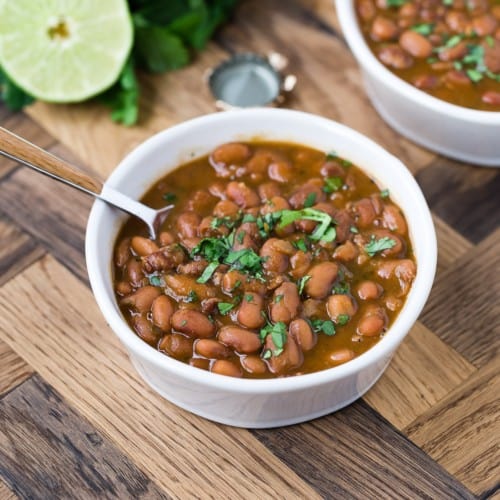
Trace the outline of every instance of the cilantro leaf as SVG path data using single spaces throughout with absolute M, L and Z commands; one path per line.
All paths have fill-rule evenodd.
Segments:
M 350 319 L 350 316 L 347 314 L 341 314 L 337 316 L 336 323 L 341 326 L 342 326 L 348 323 Z
M 395 240 L 386 236 L 377 240 L 374 235 L 372 235 L 369 243 L 364 246 L 365 250 L 370 257 L 373 257 L 376 253 L 384 251 L 384 250 L 393 248 L 396 244 Z
M 31 104 L 34 100 L 34 98 L 28 94 L 14 83 L 0 67 L 0 100 L 3 100 L 8 108 L 12 111 L 16 111 L 21 110 L 25 106 Z
M 225 315 L 231 310 L 235 307 L 235 304 L 226 302 L 219 302 L 217 305 L 219 312 L 223 315 Z
M 272 340 L 274 345 L 275 345 L 276 349 L 272 351 L 272 355 L 279 356 L 283 352 L 284 348 L 287 338 L 287 325 L 283 322 L 277 322 L 274 324 L 270 324 L 268 323 L 265 327 L 261 329 L 259 334 L 262 342 L 264 342 L 267 336 L 271 335 Z
M 199 283 L 203 284 L 207 282 L 211 277 L 217 268 L 220 262 L 215 261 L 211 262 L 210 262 L 203 272 L 201 276 L 196 280 L 198 284 Z
M 328 194 L 337 191 L 343 186 L 343 181 L 341 177 L 336 176 L 334 177 L 329 177 L 325 179 L 325 186 L 323 187 L 323 191 Z
M 313 206 L 315 204 L 316 200 L 316 193 L 312 192 L 308 194 L 304 202 L 304 207 L 308 208 Z
M 149 281 L 152 286 L 162 286 L 162 280 L 160 276 L 158 276 L 154 275 L 156 276 L 151 276 L 149 277 Z
M 330 320 L 322 320 L 318 319 L 316 320 L 312 320 L 311 322 L 314 332 L 319 333 L 323 332 L 324 333 L 329 336 L 333 336 L 336 332 L 334 323 Z
M 303 293 L 305 285 L 311 278 L 311 276 L 310 275 L 306 275 L 302 277 L 301 277 L 298 282 L 298 292 L 300 296 Z

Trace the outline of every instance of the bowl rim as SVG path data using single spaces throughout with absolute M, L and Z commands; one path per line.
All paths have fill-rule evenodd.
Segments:
M 173 373 L 194 383 L 239 394 L 268 394 L 292 392 L 346 378 L 361 372 L 364 368 L 382 360 L 387 361 L 415 323 L 430 293 L 436 269 L 437 255 L 436 235 L 429 208 L 417 182 L 404 164 L 373 141 L 351 128 L 320 116 L 298 111 L 275 108 L 255 108 L 204 115 L 184 122 L 157 133 L 139 145 L 122 160 L 105 183 L 114 188 L 130 174 L 148 152 L 159 147 L 164 143 L 175 141 L 175 137 L 188 133 L 193 126 L 216 127 L 236 116 L 242 120 L 259 117 L 265 124 L 265 116 L 282 115 L 283 121 L 298 120 L 306 126 L 309 121 L 342 135 L 346 135 L 370 149 L 374 149 L 402 175 L 416 203 L 415 210 L 419 223 L 413 232 L 427 243 L 421 246 L 416 276 L 410 295 L 398 316 L 396 325 L 391 326 L 382 339 L 360 356 L 342 365 L 312 373 L 298 376 L 264 379 L 240 379 L 208 372 L 166 356 L 140 339 L 131 329 L 116 308 L 115 294 L 107 294 L 106 279 L 99 271 L 99 252 L 98 229 L 103 217 L 112 210 L 105 202 L 96 198 L 91 210 L 87 226 L 85 247 L 86 261 L 91 287 L 100 310 L 108 324 L 130 353 L 146 360 L 161 370 Z M 109 253 L 106 257 L 111 265 L 112 257 Z
M 468 108 L 447 102 L 424 92 L 418 89 L 393 73 L 377 59 L 368 46 L 361 31 L 356 17 L 354 4 L 355 0 L 334 0 L 339 21 L 346 41 L 360 66 L 382 81 L 394 91 L 413 101 L 419 105 L 455 119 L 488 125 L 500 125 L 500 112 L 479 110 Z

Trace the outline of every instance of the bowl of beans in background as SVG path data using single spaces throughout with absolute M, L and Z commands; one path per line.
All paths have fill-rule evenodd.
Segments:
M 495 0 L 336 0 L 336 10 L 346 40 L 361 68 L 366 90 L 374 106 L 385 121 L 397 131 L 415 142 L 446 156 L 479 165 L 500 167 L 500 27 L 500 3 Z
M 112 174 L 106 184 L 155 207 L 174 205 L 156 240 L 151 240 L 142 225 L 97 200 L 88 219 L 86 256 L 92 290 L 105 319 L 126 348 L 137 371 L 154 390 L 178 406 L 212 420 L 231 425 L 254 428 L 286 425 L 308 420 L 339 409 L 361 396 L 375 383 L 418 316 L 430 292 L 436 265 L 436 241 L 431 216 L 419 187 L 405 166 L 375 143 L 342 125 L 311 114 L 279 109 L 253 109 L 203 116 L 156 134 L 128 155 Z

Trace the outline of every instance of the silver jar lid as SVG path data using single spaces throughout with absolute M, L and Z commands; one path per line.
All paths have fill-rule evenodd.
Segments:
M 297 81 L 295 75 L 283 73 L 288 63 L 287 58 L 280 54 L 274 52 L 265 57 L 251 53 L 237 54 L 207 73 L 208 84 L 215 99 L 216 108 L 221 110 L 265 106 L 277 106 L 283 103 L 287 94 L 293 90 Z

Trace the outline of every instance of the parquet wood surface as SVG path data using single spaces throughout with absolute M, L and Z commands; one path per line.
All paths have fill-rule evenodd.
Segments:
M 214 111 L 212 101 L 202 78 L 207 69 L 237 51 L 281 51 L 290 58 L 290 70 L 299 76 L 298 86 L 288 106 L 329 117 L 361 131 L 401 158 L 415 175 L 433 212 L 439 247 L 438 273 L 428 304 L 379 382 L 361 399 L 345 409 L 312 422 L 280 429 L 251 431 L 214 424 L 179 409 L 154 393 L 136 374 L 123 348 L 105 323 L 89 290 L 83 252 L 85 224 L 93 200 L 13 163 L 0 160 L 0 499 L 105 498 L 307 498 L 429 498 L 436 499 L 499 498 L 500 460 L 499 356 L 500 330 L 500 170 L 481 168 L 442 158 L 407 141 L 380 119 L 364 93 L 359 70 L 343 39 L 331 0 L 243 0 L 232 19 L 188 68 L 161 76 L 141 75 L 143 117 L 138 125 L 127 129 L 109 122 L 107 111 L 97 104 L 59 106 L 37 103 L 22 113 L 13 113 L 0 106 L 0 124 L 104 178 L 127 152 L 153 133 L 191 117 Z

